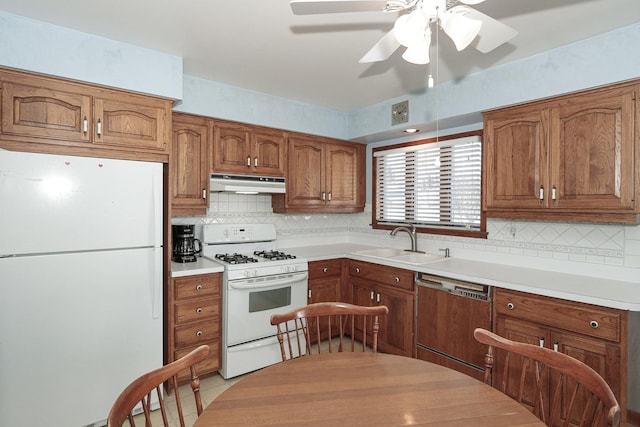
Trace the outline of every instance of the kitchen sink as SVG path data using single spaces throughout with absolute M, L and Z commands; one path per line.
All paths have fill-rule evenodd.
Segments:
M 429 253 L 424 253 L 410 252 L 405 250 L 392 248 L 378 248 L 355 252 L 355 254 L 369 257 L 385 259 L 393 261 L 416 265 L 436 261 L 444 258 L 443 256 Z
M 412 264 L 421 264 L 435 261 L 445 258 L 442 256 L 428 253 L 424 253 L 404 252 L 404 254 L 391 257 L 392 260 Z
M 374 257 L 379 258 L 390 258 L 396 256 L 402 255 L 408 253 L 402 249 L 388 248 L 375 248 L 377 249 L 364 250 L 355 253 L 359 255 Z

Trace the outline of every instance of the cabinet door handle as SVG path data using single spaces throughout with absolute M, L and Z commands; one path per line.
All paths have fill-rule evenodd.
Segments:
M 83 133 L 86 134 L 87 134 L 88 130 L 88 121 L 86 116 L 85 115 L 83 122 Z
M 254 166 L 257 167 L 258 167 L 258 157 L 255 157 L 254 160 Z
M 554 185 L 552 188 L 552 192 L 551 197 L 552 201 L 556 201 L 556 188 Z
M 510 302 L 510 303 L 507 304 L 507 308 L 510 310 L 512 310 L 516 307 L 515 306 L 514 304 Z
M 201 291 L 203 288 L 203 286 L 201 285 L 197 285 L 196 287 L 196 291 Z
M 540 337 L 539 340 L 539 345 L 540 347 L 544 347 L 545 339 L 544 337 Z
M 308 291 L 308 299 L 311 299 L 312 297 L 312 291 L 310 288 Z
M 202 199 L 206 199 L 206 188 L 203 188 L 202 191 Z
M 324 273 L 327 273 L 328 272 L 328 268 L 326 267 L 324 267 L 323 270 Z
M 251 165 L 251 158 L 249 155 L 247 158 L 247 167 L 249 167 L 250 169 Z
M 101 136 L 102 132 L 102 126 L 101 121 L 102 120 L 98 119 L 97 124 L 97 135 L 100 136 Z
M 381 294 L 379 293 L 377 293 L 376 300 L 377 303 L 380 303 L 381 299 Z
M 360 273 L 360 269 L 356 267 L 355 270 L 356 273 Z
M 201 337 L 203 334 L 203 332 L 201 331 L 197 331 L 196 334 L 197 337 Z
M 321 200 L 324 201 L 326 200 L 326 193 L 324 192 L 322 192 L 321 196 Z
M 590 324 L 591 328 L 595 329 L 599 328 L 599 322 L 595 321 L 597 320 L 593 320 L 589 322 L 591 323 Z
M 539 200 L 542 201 L 544 200 L 544 187 L 542 186 L 540 186 L 539 193 Z
M 199 307 L 199 308 L 196 309 L 196 313 L 201 314 L 203 311 L 203 309 Z
M 559 347 L 559 343 L 556 341 L 555 341 L 553 346 L 553 350 L 556 352 L 558 351 Z
M 397 284 L 398 283 L 400 282 L 400 278 L 399 277 L 395 277 L 394 280 Z
M 375 296 L 373 295 L 375 295 L 374 291 L 371 291 L 370 294 L 370 300 L 373 301 L 374 301 Z
M 328 194 L 328 201 L 331 201 L 332 199 L 332 194 L 330 191 Z

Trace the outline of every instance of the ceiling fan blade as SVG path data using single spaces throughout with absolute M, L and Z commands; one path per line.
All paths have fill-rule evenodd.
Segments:
M 487 15 L 469 7 L 461 6 L 456 6 L 450 10 L 455 11 L 469 18 L 482 21 L 482 25 L 479 32 L 478 36 L 471 42 L 471 46 L 483 53 L 487 53 L 510 40 L 518 34 L 516 30 Z
M 290 5 L 294 14 L 299 15 L 324 14 L 333 13 L 360 12 L 376 11 L 379 12 L 385 8 L 387 0 L 291 0 Z
M 400 45 L 395 36 L 393 30 L 392 30 L 387 33 L 359 60 L 359 63 L 368 63 L 382 61 L 388 59 L 400 46 Z

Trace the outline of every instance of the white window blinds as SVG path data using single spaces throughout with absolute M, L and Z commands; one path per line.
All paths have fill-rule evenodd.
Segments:
M 481 222 L 481 142 L 478 136 L 462 138 L 378 151 L 374 153 L 377 171 L 376 181 L 376 219 L 378 223 L 408 223 L 432 227 L 480 230 Z

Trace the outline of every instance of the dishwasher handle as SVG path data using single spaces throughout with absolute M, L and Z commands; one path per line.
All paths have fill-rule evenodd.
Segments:
M 490 291 L 490 286 L 465 282 L 433 276 L 418 272 L 415 276 L 415 283 L 416 285 L 446 292 L 468 298 L 487 301 L 490 301 L 489 295 Z

